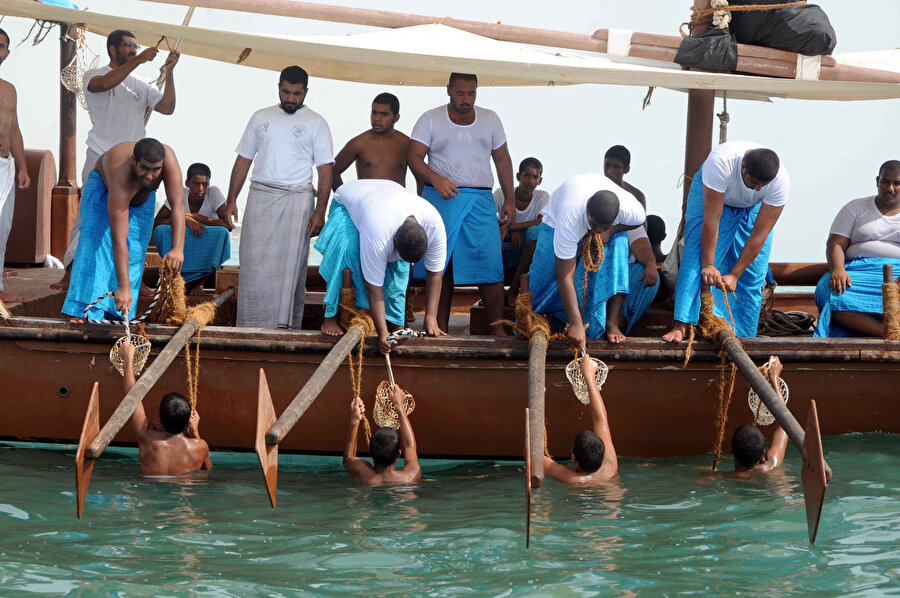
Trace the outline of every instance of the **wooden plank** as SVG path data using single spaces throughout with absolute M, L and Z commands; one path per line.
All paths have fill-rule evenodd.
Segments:
M 259 374 L 258 405 L 257 410 L 255 445 L 255 450 L 259 460 L 270 503 L 274 510 L 276 503 L 278 464 L 278 444 L 267 445 L 265 441 L 265 435 L 275 422 L 276 418 L 272 400 L 264 370 L 260 367 Z
M 825 493 L 827 486 L 826 464 L 824 460 L 823 450 L 815 400 L 811 400 L 805 434 L 805 440 L 802 447 L 803 464 L 801 476 L 803 485 L 809 538 L 810 543 L 814 544 L 817 535 Z
M 94 459 L 86 458 L 86 448 L 94 439 L 97 435 L 99 430 L 99 384 L 95 382 L 90 396 L 75 458 L 76 466 L 76 500 L 77 518 L 82 517 L 86 495 L 95 461 Z

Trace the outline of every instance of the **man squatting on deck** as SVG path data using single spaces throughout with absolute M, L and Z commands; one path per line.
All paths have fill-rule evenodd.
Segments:
M 557 463 L 549 456 L 544 455 L 544 470 L 547 475 L 564 483 L 575 486 L 587 486 L 605 483 L 616 477 L 618 470 L 617 458 L 611 435 L 607 412 L 599 389 L 596 383 L 595 374 L 599 365 L 592 359 L 584 358 L 581 364 L 582 373 L 587 385 L 590 401 L 590 409 L 592 421 L 592 430 L 582 430 L 575 437 L 572 450 L 572 468 Z
M 447 89 L 449 103 L 425 112 L 417 121 L 412 131 L 408 159 L 410 169 L 425 185 L 422 196 L 436 208 L 443 218 L 447 236 L 448 265 L 446 265 L 438 312 L 438 324 L 443 331 L 448 330 L 454 284 L 478 286 L 488 322 L 498 322 L 503 316 L 504 296 L 501 242 L 492 193 L 493 180 L 490 165 L 492 159 L 506 201 L 502 208 L 501 226 L 515 223 L 512 165 L 502 124 L 494 111 L 475 107 L 477 79 L 473 74 L 451 73 Z M 425 278 L 424 263 L 415 266 L 415 278 Z M 490 328 L 495 335 L 506 335 L 503 326 L 499 324 Z
M 142 401 L 138 403 L 131 417 L 132 426 L 138 442 L 141 471 L 142 475 L 159 476 L 174 476 L 202 469 L 209 470 L 212 466 L 208 444 L 199 437 L 199 414 L 181 394 L 169 393 L 162 397 L 159 409 L 161 429 L 151 424 L 146 416 Z M 119 346 L 120 355 L 123 361 L 123 386 L 126 395 L 136 382 L 133 370 L 135 347 L 130 343 L 126 342 Z
M 393 181 L 377 179 L 363 179 L 345 183 L 335 193 L 327 222 L 315 246 L 324 255 L 319 270 L 327 284 L 325 318 L 322 329 L 325 334 L 343 334 L 337 320 L 343 271 L 351 270 L 356 306 L 370 310 L 378 335 L 379 349 L 384 353 L 390 352 L 388 322 L 396 327 L 404 326 L 406 293 L 410 264 L 424 259 L 426 274 L 426 295 L 425 332 L 433 336 L 446 335 L 438 326 L 437 311 L 446 256 L 446 245 L 444 225 L 439 213 L 431 204 Z
M 344 466 L 355 482 L 368 486 L 378 486 L 390 484 L 412 484 L 421 481 L 421 469 L 418 461 L 415 437 L 403 404 L 406 392 L 396 384 L 391 394 L 391 400 L 398 415 L 400 424 L 399 433 L 390 427 L 381 427 L 373 433 L 369 442 L 369 454 L 373 457 L 374 466 L 356 457 L 358 429 L 364 413 L 364 404 L 360 397 L 355 397 L 351 403 L 351 415 L 343 459 Z M 404 458 L 404 467 L 401 472 L 396 469 L 396 460 L 400 455 Z
M 608 318 L 608 300 L 616 294 L 629 292 L 628 267 L 628 230 L 641 226 L 645 220 L 644 209 L 633 195 L 602 174 L 590 173 L 571 177 L 552 193 L 548 204 L 542 213 L 543 220 L 529 275 L 534 312 L 548 315 L 552 327 L 559 329 L 567 324 L 566 335 L 576 348 L 585 348 L 586 336 L 596 340 L 604 334 Z M 599 270 L 589 275 L 585 306 L 581 307 L 585 268 L 579 252 L 588 232 L 600 234 L 604 245 L 604 258 Z M 617 318 L 613 313 L 609 320 Z
M 253 169 L 244 218 L 239 252 L 240 262 L 237 326 L 296 329 L 301 329 L 304 307 L 310 238 L 319 234 L 325 222 L 325 212 L 331 188 L 333 154 L 332 137 L 325 119 L 303 103 L 308 91 L 308 74 L 300 66 L 290 66 L 281 71 L 278 87 L 280 104 L 256 111 L 252 116 L 238 145 L 227 197 L 227 222 L 232 226 L 237 216 L 237 198 L 253 163 Z M 316 192 L 312 184 L 313 167 L 317 173 L 318 187 Z
M 865 336 L 882 337 L 883 303 L 882 299 L 883 265 L 890 264 L 895 275 L 900 274 L 900 160 L 889 160 L 880 167 L 876 179 L 877 195 L 854 200 L 845 205 L 834 219 L 827 242 L 826 257 L 830 272 L 823 275 L 817 286 L 815 294 L 819 315 L 814 336 L 820 337 Z
M 736 337 L 756 337 L 762 297 L 762 287 L 768 268 L 773 228 L 782 212 L 790 190 L 789 174 L 773 151 L 747 141 L 730 141 L 722 144 L 713 149 L 692 181 L 687 203 L 684 233 L 685 246 L 678 272 L 675 293 L 674 327 L 661 338 L 670 342 L 681 342 L 687 335 L 688 325 L 698 323 L 701 284 L 711 285 L 715 302 L 714 313 L 728 319 L 724 296 L 719 289 L 722 285 L 729 291 Z
M 129 142 L 117 144 L 98 159 L 83 188 L 80 204 L 81 224 L 80 239 L 73 264 L 72 276 L 62 312 L 78 321 L 83 317 L 86 306 L 112 289 L 116 289 L 113 299 L 107 298 L 91 308 L 86 316 L 92 319 L 118 319 L 124 313 L 130 320 L 135 317 L 145 257 L 153 226 L 156 190 L 164 182 L 168 200 L 172 206 L 173 238 L 172 249 L 163 257 L 175 271 L 179 271 L 183 261 L 185 223 L 181 170 L 173 150 L 154 139 L 146 138 L 135 143 Z
M 92 125 L 87 137 L 87 146 L 82 175 L 82 186 L 86 185 L 99 157 L 117 144 L 125 142 L 135 142 L 146 137 L 145 112 L 151 110 L 164 115 L 173 115 L 176 103 L 174 77 L 174 68 L 180 56 L 177 51 L 170 52 L 162 68 L 165 80 L 162 93 L 152 85 L 133 75 L 133 71 L 141 65 L 154 60 L 158 53 L 158 48 L 149 47 L 138 53 L 139 47 L 132 32 L 116 29 L 107 36 L 106 47 L 110 61 L 108 65 L 86 71 L 83 77 L 84 95 Z M 70 232 L 69 242 L 63 261 L 67 271 L 62 280 L 50 287 L 66 291 L 71 273 L 71 265 L 77 250 L 81 220 L 80 209 Z
M 22 297 L 9 295 L 3 292 L 3 284 L 2 269 L 5 256 L 7 240 L 11 229 L 14 210 L 14 185 L 20 189 L 29 189 L 30 180 L 27 170 L 23 137 L 18 123 L 17 110 L 17 95 L 15 87 L 7 81 L 0 79 L 0 300 L 24 302 Z M 0 28 L 0 64 L 8 58 L 10 54 L 8 34 Z M 8 201 L 11 196 L 13 201 Z

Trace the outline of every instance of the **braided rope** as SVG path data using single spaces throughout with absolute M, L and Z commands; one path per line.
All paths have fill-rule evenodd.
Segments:
M 602 264 L 604 257 L 604 248 L 601 235 L 593 232 L 589 232 L 582 241 L 581 250 L 581 256 L 584 269 L 584 273 L 582 295 L 582 316 L 586 309 L 586 299 L 589 280 L 589 273 L 597 272 Z
M 362 332 L 355 360 L 352 351 L 348 356 L 350 375 L 351 388 L 354 397 L 362 397 L 362 373 L 365 338 L 371 335 L 375 330 L 374 322 L 367 310 L 358 309 L 355 304 L 355 292 L 353 288 L 341 288 L 339 304 L 339 323 L 346 331 L 355 326 Z M 362 420 L 367 446 L 372 434 L 371 427 L 365 413 L 364 406 Z
M 882 284 L 883 302 L 883 335 L 885 340 L 900 340 L 900 289 L 894 281 L 890 281 Z

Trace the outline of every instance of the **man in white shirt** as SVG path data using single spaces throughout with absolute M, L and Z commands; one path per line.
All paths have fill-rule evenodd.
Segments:
M 761 289 L 767 272 L 773 228 L 782 212 L 790 190 L 789 175 L 774 151 L 746 141 L 730 141 L 714 148 L 693 180 L 688 197 L 684 231 L 684 250 L 679 268 L 675 292 L 674 327 L 661 338 L 669 342 L 681 342 L 686 338 L 689 325 L 698 323 L 701 284 L 710 285 L 715 301 L 714 313 L 730 321 L 721 287 L 734 294 L 729 297 L 731 311 L 734 317 L 734 333 L 739 337 L 756 337 L 762 297 Z
M 493 181 L 490 164 L 493 159 L 505 201 L 502 207 L 501 225 L 511 225 L 515 220 L 512 167 L 504 130 L 498 116 L 491 110 L 475 107 L 477 79 L 473 74 L 451 73 L 447 90 L 449 103 L 426 112 L 419 118 L 412 131 L 408 159 L 409 166 L 418 180 L 425 184 L 422 196 L 436 208 L 443 218 L 447 235 L 447 250 L 449 261 L 445 270 L 438 313 L 438 323 L 445 332 L 448 326 L 454 285 L 478 285 L 488 322 L 496 322 L 503 318 L 503 270 L 500 234 L 492 195 Z M 503 325 L 491 326 L 492 334 L 505 336 Z M 419 279 L 424 274 L 421 265 L 417 265 L 415 274 Z
M 231 226 L 238 213 L 236 201 L 253 163 L 253 171 L 242 225 L 237 325 L 251 327 L 301 329 L 310 238 L 318 235 L 325 221 L 325 212 L 331 188 L 333 153 L 331 133 L 324 118 L 303 104 L 307 93 L 308 75 L 300 66 L 289 66 L 281 72 L 278 85 L 280 104 L 259 110 L 253 114 L 238 145 L 226 202 L 226 220 Z M 312 169 L 317 171 L 317 192 L 312 185 Z
M 837 336 L 864 336 L 881 337 L 883 333 L 882 315 L 883 311 L 882 293 L 883 265 L 890 264 L 895 275 L 900 274 L 900 160 L 890 160 L 881 165 L 876 180 L 877 195 L 851 201 L 840 210 L 833 222 L 827 243 L 826 256 L 830 272 L 821 277 L 816 290 L 816 301 L 820 312 L 815 332 L 816 337 Z
M 426 270 L 426 295 L 425 332 L 434 336 L 444 335 L 437 322 L 437 310 L 446 255 L 446 239 L 444 225 L 439 213 L 432 205 L 396 182 L 382 179 L 363 179 L 344 183 L 335 193 L 328 219 L 315 246 L 323 255 L 319 271 L 327 283 L 325 320 L 321 332 L 330 335 L 343 335 L 337 316 L 344 269 L 351 271 L 357 307 L 370 309 L 379 339 L 379 348 L 384 353 L 390 353 L 388 322 L 395 328 L 404 326 L 406 293 L 410 264 L 423 260 Z
M 125 30 L 115 30 L 108 35 L 106 45 L 110 61 L 108 65 L 86 71 L 83 78 L 84 94 L 92 124 L 88 133 L 86 155 L 82 173 L 82 186 L 86 183 L 100 156 L 119 143 L 136 141 L 146 137 L 145 114 L 148 109 L 166 115 L 173 115 L 175 107 L 175 87 L 173 73 L 179 58 L 177 50 L 170 52 L 163 66 L 165 81 L 162 93 L 155 86 L 131 74 L 137 67 L 154 59 L 158 53 L 158 48 L 149 47 L 140 52 L 133 33 Z M 81 219 L 79 212 L 70 232 L 69 244 L 63 259 L 67 269 L 63 279 L 50 287 L 64 291 L 68 285 L 71 263 L 76 253 Z
M 628 230 L 641 226 L 645 219 L 644 209 L 634 196 L 603 175 L 590 173 L 571 177 L 552 193 L 548 204 L 542 212 L 543 221 L 529 274 L 529 284 L 533 297 L 532 307 L 536 313 L 548 315 L 552 327 L 559 329 L 566 325 L 566 334 L 575 349 L 585 349 L 587 335 L 593 339 L 601 338 L 605 332 L 607 323 L 616 314 L 608 314 L 610 307 L 607 302 L 614 294 L 628 294 Z M 598 270 L 586 277 L 582 245 L 589 241 L 590 233 L 599 235 L 603 243 L 603 258 Z

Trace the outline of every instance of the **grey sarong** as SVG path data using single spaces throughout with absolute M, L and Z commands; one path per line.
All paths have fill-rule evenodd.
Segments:
M 307 227 L 314 208 L 314 190 L 311 184 L 284 189 L 254 182 L 250 186 L 242 224 L 239 252 L 240 263 L 237 314 L 237 326 L 248 327 L 297 329 L 301 328 L 305 297 L 305 286 L 309 253 L 310 236 Z

